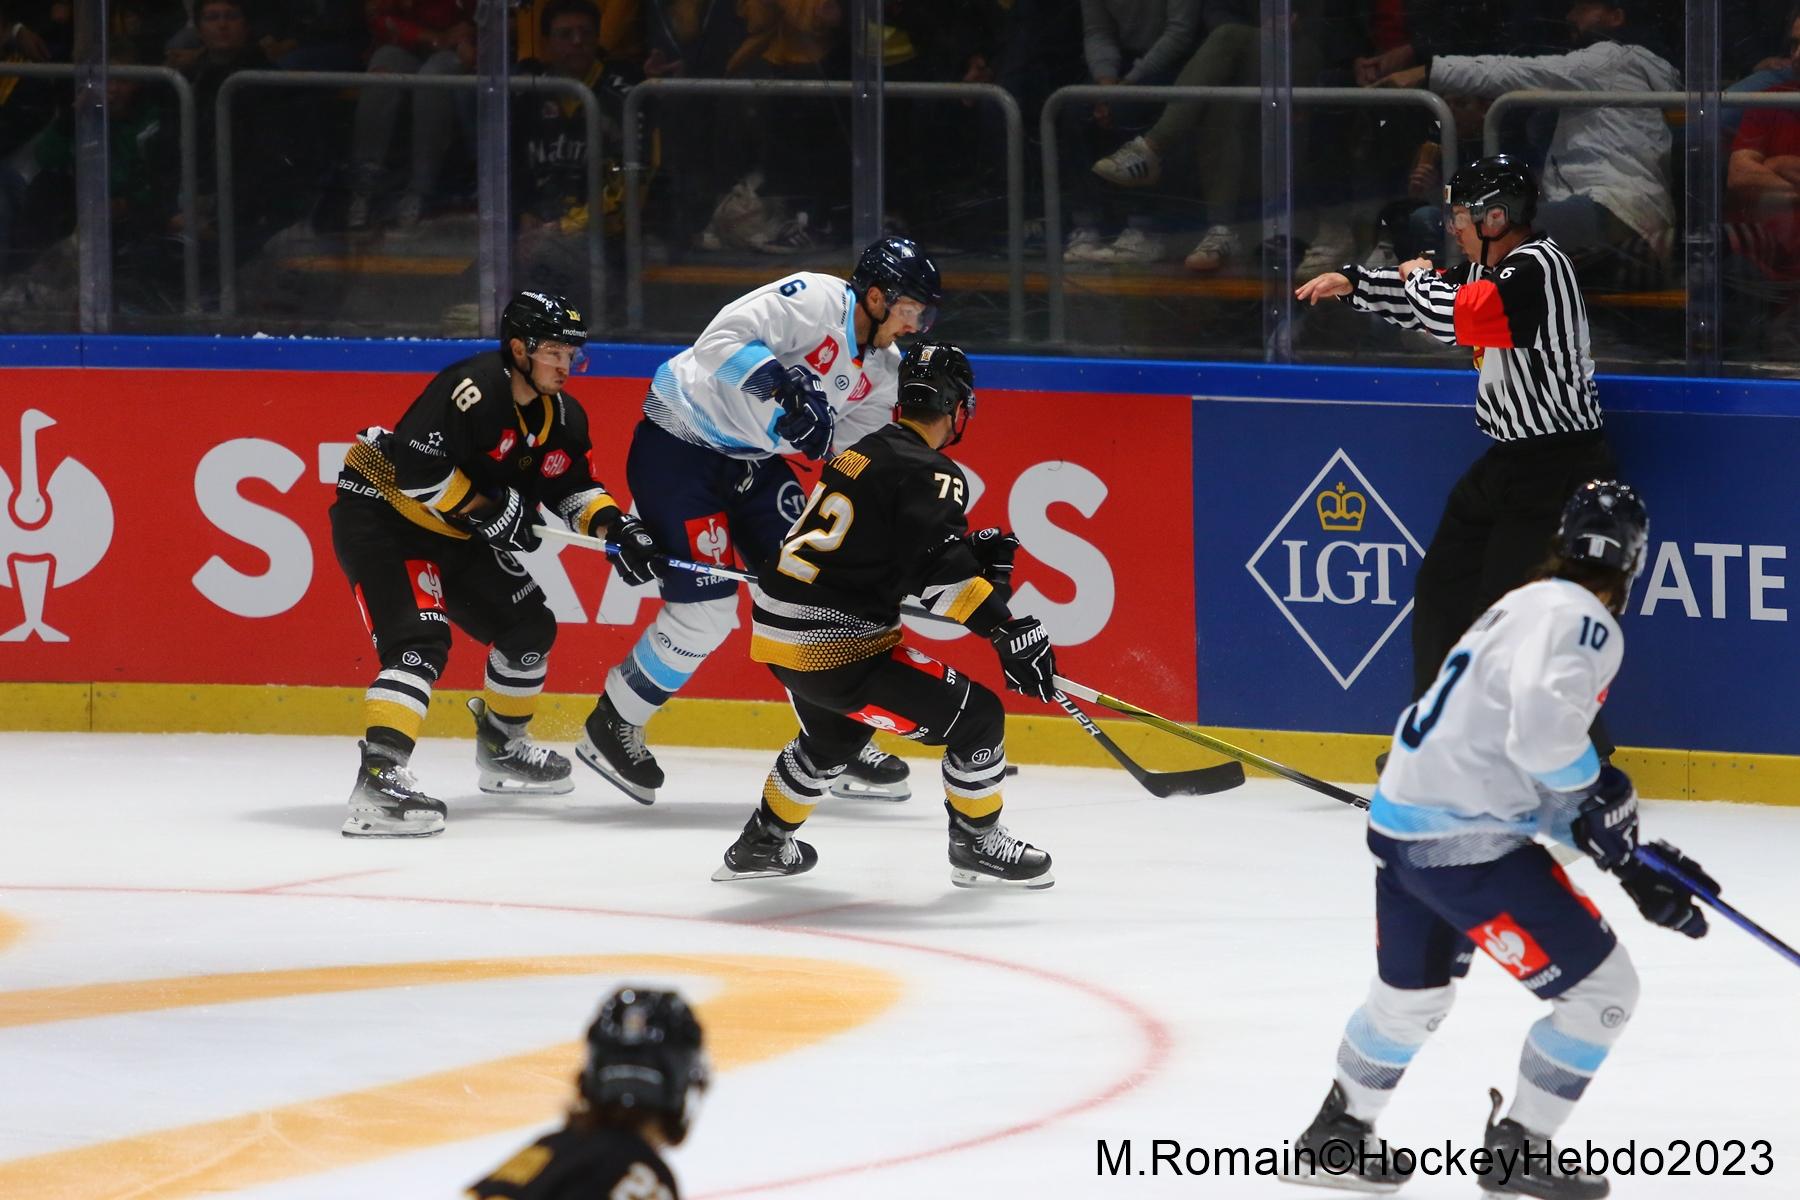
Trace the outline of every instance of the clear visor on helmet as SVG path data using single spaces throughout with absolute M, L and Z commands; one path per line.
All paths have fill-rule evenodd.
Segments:
M 890 315 L 898 318 L 911 326 L 914 333 L 921 334 L 929 332 L 936 322 L 938 315 L 938 306 L 907 295 L 902 295 L 895 299 L 889 309 Z
M 567 372 L 574 372 L 585 366 L 587 359 L 586 348 L 563 342 L 546 340 L 539 342 L 530 352 L 529 357 L 534 363 Z

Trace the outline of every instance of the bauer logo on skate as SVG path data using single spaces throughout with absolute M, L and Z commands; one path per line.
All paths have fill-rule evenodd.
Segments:
M 1347 690 L 1408 617 L 1412 608 L 1413 578 L 1424 550 L 1349 455 L 1340 447 L 1300 493 L 1245 565 L 1248 572 L 1339 685 Z

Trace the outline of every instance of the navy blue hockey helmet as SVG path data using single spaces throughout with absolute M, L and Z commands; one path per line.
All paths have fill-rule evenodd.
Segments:
M 659 1116 L 671 1144 L 684 1138 L 702 1092 L 709 1086 L 710 1076 L 700 1025 L 684 999 L 677 992 L 627 987 L 620 988 L 605 1000 L 587 1035 L 587 1058 L 578 1082 L 581 1094 L 592 1106 Z
M 587 341 L 587 330 L 581 313 L 560 295 L 531 291 L 521 291 L 507 304 L 501 315 L 500 326 L 502 350 L 507 350 L 514 338 L 524 341 L 528 358 L 541 342 L 552 341 L 563 343 L 579 350 Z
M 1646 507 L 1632 486 L 1613 480 L 1594 480 L 1581 485 L 1564 505 L 1554 543 L 1557 554 L 1568 562 L 1580 562 L 1611 568 L 1625 574 L 1624 584 L 1614 609 L 1622 611 L 1633 584 L 1645 565 L 1649 525 Z
M 870 244 L 861 254 L 850 279 L 860 305 L 864 303 L 868 288 L 879 287 L 890 305 L 899 296 L 914 298 L 924 306 L 919 325 L 919 333 L 927 333 L 935 322 L 942 297 L 940 271 L 911 238 L 886 237 Z
M 898 370 L 897 408 L 952 416 L 952 432 L 947 445 L 960 441 L 976 407 L 973 368 L 964 352 L 954 345 L 938 343 L 917 343 L 906 349 Z

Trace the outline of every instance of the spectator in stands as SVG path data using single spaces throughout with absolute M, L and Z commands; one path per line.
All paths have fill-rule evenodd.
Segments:
M 25 204 L 27 188 L 37 169 L 31 146 L 57 115 L 60 95 L 67 96 L 68 87 L 43 80 L 27 80 L 17 76 L 0 76 L 0 273 L 5 272 L 16 224 Z M 0 0 L 0 62 L 68 62 L 72 39 L 72 6 L 67 2 L 46 3 L 23 0 Z
M 360 0 L 282 0 L 269 14 L 268 28 L 258 40 L 262 50 L 279 69 L 299 71 L 351 71 L 360 69 L 366 55 L 369 33 Z
M 1800 357 L 1792 315 L 1794 298 L 1800 294 L 1800 110 L 1772 107 L 1745 108 L 1727 162 L 1725 236 L 1730 253 L 1724 264 L 1731 318 L 1724 322 L 1727 339 L 1735 355 L 1754 354 L 1768 349 L 1768 338 L 1774 333 L 1783 343 L 1771 356 L 1789 360 Z M 1800 80 L 1791 79 L 1760 90 L 1778 93 L 1800 92 Z M 1789 30 L 1800 39 L 1800 23 L 1792 23 Z
M 699 240 L 702 249 L 736 248 L 784 255 L 810 249 L 825 229 L 847 223 L 849 142 L 847 105 L 805 97 L 779 97 L 722 106 L 717 124 L 730 132 L 730 142 L 722 147 L 737 181 L 719 201 Z M 843 7 L 839 0 L 739 0 L 737 7 L 745 23 L 746 37 L 724 63 L 727 76 L 781 80 L 814 80 L 843 77 L 848 70 Z
M 369 0 L 368 9 L 375 46 L 367 67 L 370 73 L 453 75 L 471 73 L 475 61 L 474 0 Z M 412 128 L 409 181 L 393 207 L 393 223 L 404 229 L 416 224 L 446 162 L 455 134 L 457 100 L 446 91 L 432 90 L 411 94 Z M 363 88 L 357 103 L 351 155 L 351 195 L 345 223 L 352 230 L 366 229 L 370 223 L 371 208 L 395 134 L 401 105 L 409 99 L 394 87 Z
M 166 105 L 139 84 L 113 75 L 107 85 L 109 165 L 108 178 L 116 274 L 121 263 L 148 250 L 152 256 L 167 250 L 166 227 L 173 205 L 178 134 Z M 35 172 L 25 193 L 13 239 L 13 269 L 22 269 L 46 248 L 74 234 L 76 225 L 75 182 L 76 141 L 73 108 L 66 105 L 33 145 Z M 138 57 L 133 44 L 123 41 L 109 50 L 109 62 L 115 65 L 135 65 Z
M 1769 91 L 1800 80 L 1800 4 L 1791 4 L 1780 27 L 1780 52 L 1763 57 L 1756 62 L 1751 72 L 1725 89 L 1728 93 L 1751 93 Z M 1720 138 L 1729 145 L 1736 136 L 1745 114 L 1751 110 L 1741 106 L 1726 105 L 1720 108 Z
M 1614 107 L 1561 109 L 1542 174 L 1544 202 L 1539 205 L 1537 227 L 1554 237 L 1588 278 L 1617 279 L 1625 267 L 1635 273 L 1665 258 L 1671 244 L 1674 210 L 1666 174 L 1671 135 L 1659 109 Z M 1381 87 L 1429 87 L 1440 94 L 1491 99 L 1513 90 L 1672 91 L 1682 86 L 1676 67 L 1644 40 L 1648 35 L 1630 19 L 1627 0 L 1574 0 L 1566 18 L 1577 49 L 1566 54 L 1537 56 L 1436 54 L 1429 64 L 1408 68 L 1379 80 Z
M 586 235 L 590 219 L 604 219 L 609 237 L 622 234 L 623 179 L 619 154 L 624 78 L 610 74 L 601 37 L 605 28 L 603 13 L 592 0 L 551 0 L 541 9 L 537 39 L 544 57 L 522 61 L 518 70 L 525 76 L 549 76 L 580 81 L 596 92 L 602 104 L 602 146 L 589 147 L 581 105 L 558 94 L 515 92 L 512 111 L 513 203 L 520 223 L 516 271 L 542 289 L 567 296 L 583 311 L 590 305 Z M 603 214 L 591 213 L 587 185 L 587 163 L 590 152 L 602 155 Z M 595 325 L 603 321 L 601 314 L 589 314 Z
M 1202 0 L 1082 0 L 1085 58 L 1090 82 L 1101 86 L 1170 84 L 1188 61 L 1202 32 Z M 1163 256 L 1163 243 L 1142 211 L 1134 213 L 1109 245 L 1106 230 L 1119 224 L 1113 199 L 1094 186 L 1091 172 L 1074 172 L 1069 181 L 1072 227 L 1063 251 L 1065 260 L 1073 262 L 1154 263 Z M 1102 100 L 1090 105 L 1067 105 L 1061 110 L 1059 123 L 1066 162 L 1094 161 L 1102 150 L 1115 151 L 1155 119 L 1158 109 L 1151 103 Z M 1255 6 L 1255 0 L 1240 0 L 1232 7 Z
M 621 76 L 631 83 L 644 78 L 643 64 L 645 56 L 643 10 L 648 6 L 637 0 L 596 0 L 593 5 L 598 21 L 598 53 L 596 61 L 603 64 L 607 76 Z M 548 43 L 546 13 L 559 0 L 530 0 L 519 7 L 515 31 L 515 48 L 520 65 L 534 60 L 541 68 L 555 55 Z

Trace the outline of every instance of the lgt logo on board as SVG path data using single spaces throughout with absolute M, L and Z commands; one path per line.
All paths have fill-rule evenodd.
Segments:
M 1246 563 L 1248 572 L 1340 686 L 1347 690 L 1411 613 L 1414 578 L 1424 550 L 1346 452 L 1339 448 L 1311 480 Z

